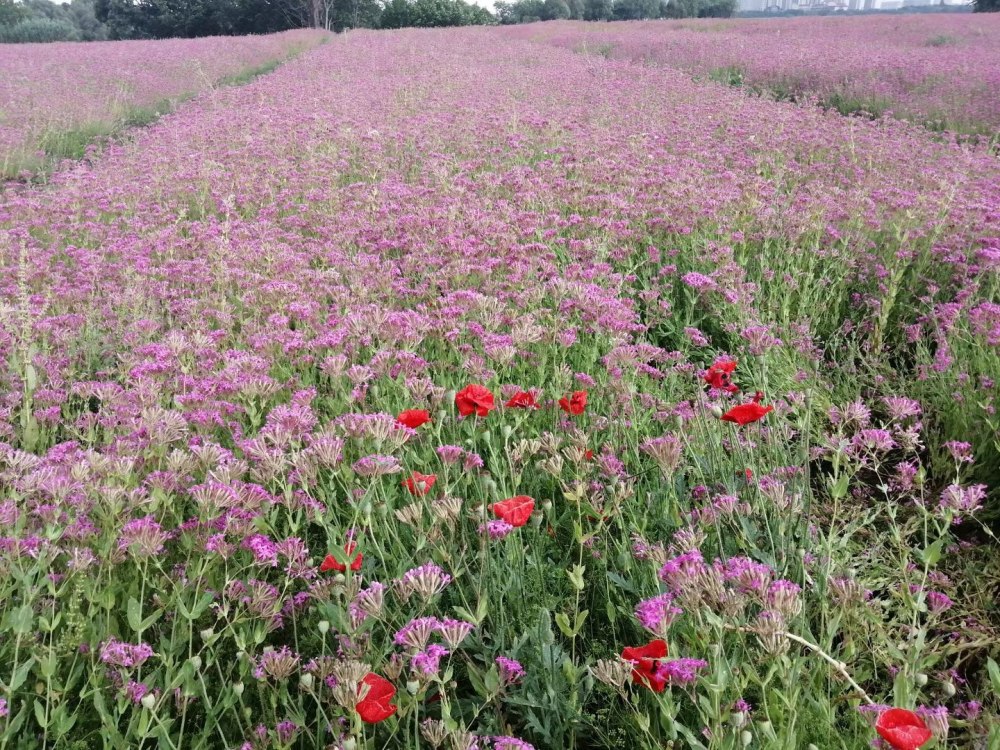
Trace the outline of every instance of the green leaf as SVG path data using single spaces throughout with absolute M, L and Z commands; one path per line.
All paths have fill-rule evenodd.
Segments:
M 32 608 L 29 604 L 25 604 L 15 610 L 12 610 L 8 615 L 8 629 L 18 635 L 25 635 L 31 632 L 33 627 L 34 614 Z
M 489 697 L 489 692 L 486 688 L 484 680 L 478 669 L 473 668 L 470 664 L 468 671 L 469 679 L 476 693 L 484 698 Z
M 141 605 L 135 598 L 131 597 L 128 600 L 126 609 L 127 619 L 129 625 L 133 631 L 140 632 L 142 621 L 141 614 Z
M 45 708 L 40 700 L 36 698 L 33 705 L 36 722 L 37 722 L 40 728 L 46 729 L 48 721 L 45 712 Z
M 944 545 L 945 539 L 941 538 L 929 546 L 921 552 L 920 557 L 922 562 L 929 567 L 934 567 L 940 559 Z
M 587 566 L 574 565 L 572 569 L 567 571 L 567 575 L 574 588 L 578 591 L 582 591 L 585 586 L 583 578 Z
M 988 658 L 987 663 L 987 667 L 992 687 L 995 695 L 1000 695 L 1000 667 L 992 658 Z
M 8 692 L 13 693 L 24 683 L 31 669 L 36 660 L 32 657 L 21 664 L 15 669 L 11 677 L 11 681 L 8 687 Z
M 499 690 L 500 684 L 499 679 L 498 668 L 494 664 L 486 673 L 484 681 L 484 685 L 489 694 L 495 693 Z
M 560 612 L 555 615 L 555 621 L 560 631 L 568 638 L 573 638 L 574 632 L 570 624 L 568 615 Z

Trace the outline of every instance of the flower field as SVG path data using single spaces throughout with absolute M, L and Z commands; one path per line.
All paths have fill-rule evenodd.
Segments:
M 705 19 L 692 21 L 595 24 L 572 22 L 511 27 L 504 32 L 596 54 L 674 67 L 702 77 L 774 94 L 782 98 L 813 99 L 846 113 L 892 114 L 932 128 L 997 137 L 1000 132 L 1000 21 L 994 14 L 946 14 L 940 15 L 824 17 L 765 20 L 731 20 Z
M 244 85 L 211 90 L 39 187 L 7 191 L 0 200 L 0 351 L 6 363 L 0 408 L 0 748 L 423 748 L 499 750 L 579 748 L 826 749 L 1000 748 L 1000 560 L 996 545 L 1000 421 L 995 410 L 1000 359 L 1000 161 L 984 147 L 947 142 L 897 119 L 864 120 L 694 81 L 687 72 L 515 37 L 504 28 L 347 33 Z
M 155 42 L 121 42 L 0 45 L 0 179 L 9 179 L 38 170 L 48 159 L 81 156 L 96 137 L 112 133 L 124 123 L 144 121 L 172 108 L 173 102 L 258 69 L 265 69 L 285 57 L 318 42 L 324 35 L 308 31 L 296 31 L 268 36 L 229 38 L 178 39 Z

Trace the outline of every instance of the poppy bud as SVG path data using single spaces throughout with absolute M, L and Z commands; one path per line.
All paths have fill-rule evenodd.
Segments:
M 956 693 L 956 687 L 951 681 L 947 681 L 942 684 L 942 690 L 946 697 L 953 697 Z
M 357 750 L 357 740 L 353 737 L 349 737 L 342 742 L 341 745 L 342 750 Z
M 807 750 L 819 750 L 819 748 L 814 744 L 810 743 L 807 747 Z
M 311 690 L 314 680 L 312 674 L 306 673 L 300 674 L 299 685 L 306 690 Z
M 410 680 L 406 682 L 406 690 L 412 695 L 416 695 L 420 687 L 419 681 L 415 680 Z
M 318 629 L 321 635 L 326 635 L 330 629 L 330 625 L 329 621 L 322 620 L 318 622 Z
M 505 441 L 509 439 L 513 433 L 513 428 L 509 425 L 504 425 L 502 429 L 502 434 Z
M 925 686 L 928 682 L 928 676 L 924 673 L 917 673 L 915 676 L 915 681 L 917 685 L 921 687 Z
M 245 687 L 242 682 L 238 682 L 233 684 L 233 689 L 234 693 L 238 696 L 242 696 Z
M 199 632 L 200 636 L 204 641 L 208 641 L 212 639 L 215 634 L 213 628 L 207 628 Z
M 542 508 L 546 513 L 552 510 L 552 500 L 544 500 L 541 505 Z
M 189 660 L 196 673 L 201 668 L 202 664 L 202 660 L 200 656 L 194 655 Z
M 720 407 L 716 405 L 712 405 L 709 409 L 710 413 L 717 418 L 721 418 L 723 415 L 723 411 Z
M 747 747 L 751 744 L 753 739 L 752 734 L 749 730 L 743 730 L 740 735 L 740 742 L 743 747 Z
M 141 701 L 142 706 L 148 710 L 152 710 L 156 703 L 156 695 L 152 693 L 148 693 L 142 697 L 140 703 Z
M 250 720 L 253 716 L 253 710 L 248 706 L 243 709 L 243 714 L 246 720 Z
M 741 711 L 734 711 L 730 714 L 729 721 L 732 726 L 737 729 L 742 728 L 746 723 L 746 714 Z

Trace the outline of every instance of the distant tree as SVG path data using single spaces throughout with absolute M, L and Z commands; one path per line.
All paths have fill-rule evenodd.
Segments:
M 82 41 L 98 41 L 107 39 L 107 29 L 96 17 L 94 0 L 73 0 L 70 4 L 63 7 L 67 9 L 67 13 L 70 19 L 79 31 L 79 36 Z
M 23 5 L 12 0 L 0 0 L 0 27 L 7 26 L 11 26 L 22 20 L 27 16 L 27 12 Z
M 974 12 L 1000 12 L 1000 0 L 974 0 Z
M 32 43 L 66 41 L 75 41 L 79 39 L 79 32 L 69 21 L 53 19 L 44 17 L 35 17 L 22 20 L 12 25 L 5 25 L 0 28 L 0 43 Z
M 613 5 L 612 0 L 584 0 L 584 19 L 590 21 L 605 21 L 611 19 L 613 12 Z
M 564 0 L 544 0 L 541 16 L 543 20 L 561 20 L 570 18 L 571 14 L 570 5 Z
M 585 16 L 585 4 L 584 0 L 567 0 L 567 4 L 570 10 L 570 18 L 574 20 L 583 20 Z
M 617 20 L 633 20 L 655 18 L 659 17 L 660 9 L 659 0 L 615 0 L 613 7 L 613 17 Z
M 669 0 L 663 12 L 664 17 L 676 19 L 683 18 L 732 17 L 737 10 L 738 0 Z

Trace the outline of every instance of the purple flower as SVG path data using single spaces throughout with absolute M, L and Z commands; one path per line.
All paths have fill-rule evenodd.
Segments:
M 478 528 L 479 533 L 487 535 L 493 540 L 501 539 L 505 537 L 515 530 L 514 526 L 500 519 L 495 519 L 482 524 Z
M 635 615 L 641 625 L 654 634 L 665 638 L 670 625 L 676 617 L 683 613 L 682 609 L 673 605 L 674 595 L 668 592 L 642 601 L 636 606 Z
M 679 659 L 661 662 L 660 668 L 663 673 L 666 674 L 672 684 L 685 686 L 694 682 L 698 679 L 698 671 L 708 667 L 708 663 L 703 660 L 691 658 L 682 658 Z
M 124 643 L 112 637 L 101 645 L 100 654 L 100 660 L 107 665 L 128 668 L 139 667 L 154 654 L 152 647 L 145 643 L 133 644 Z
M 525 671 L 520 663 L 513 659 L 503 656 L 496 657 L 495 662 L 499 670 L 500 680 L 504 685 L 510 685 L 518 681 L 525 675 Z
M 424 675 L 429 676 L 435 676 L 439 672 L 440 666 L 440 659 L 450 653 L 449 650 L 437 644 L 430 644 L 426 649 L 415 654 L 411 658 L 411 669 Z

